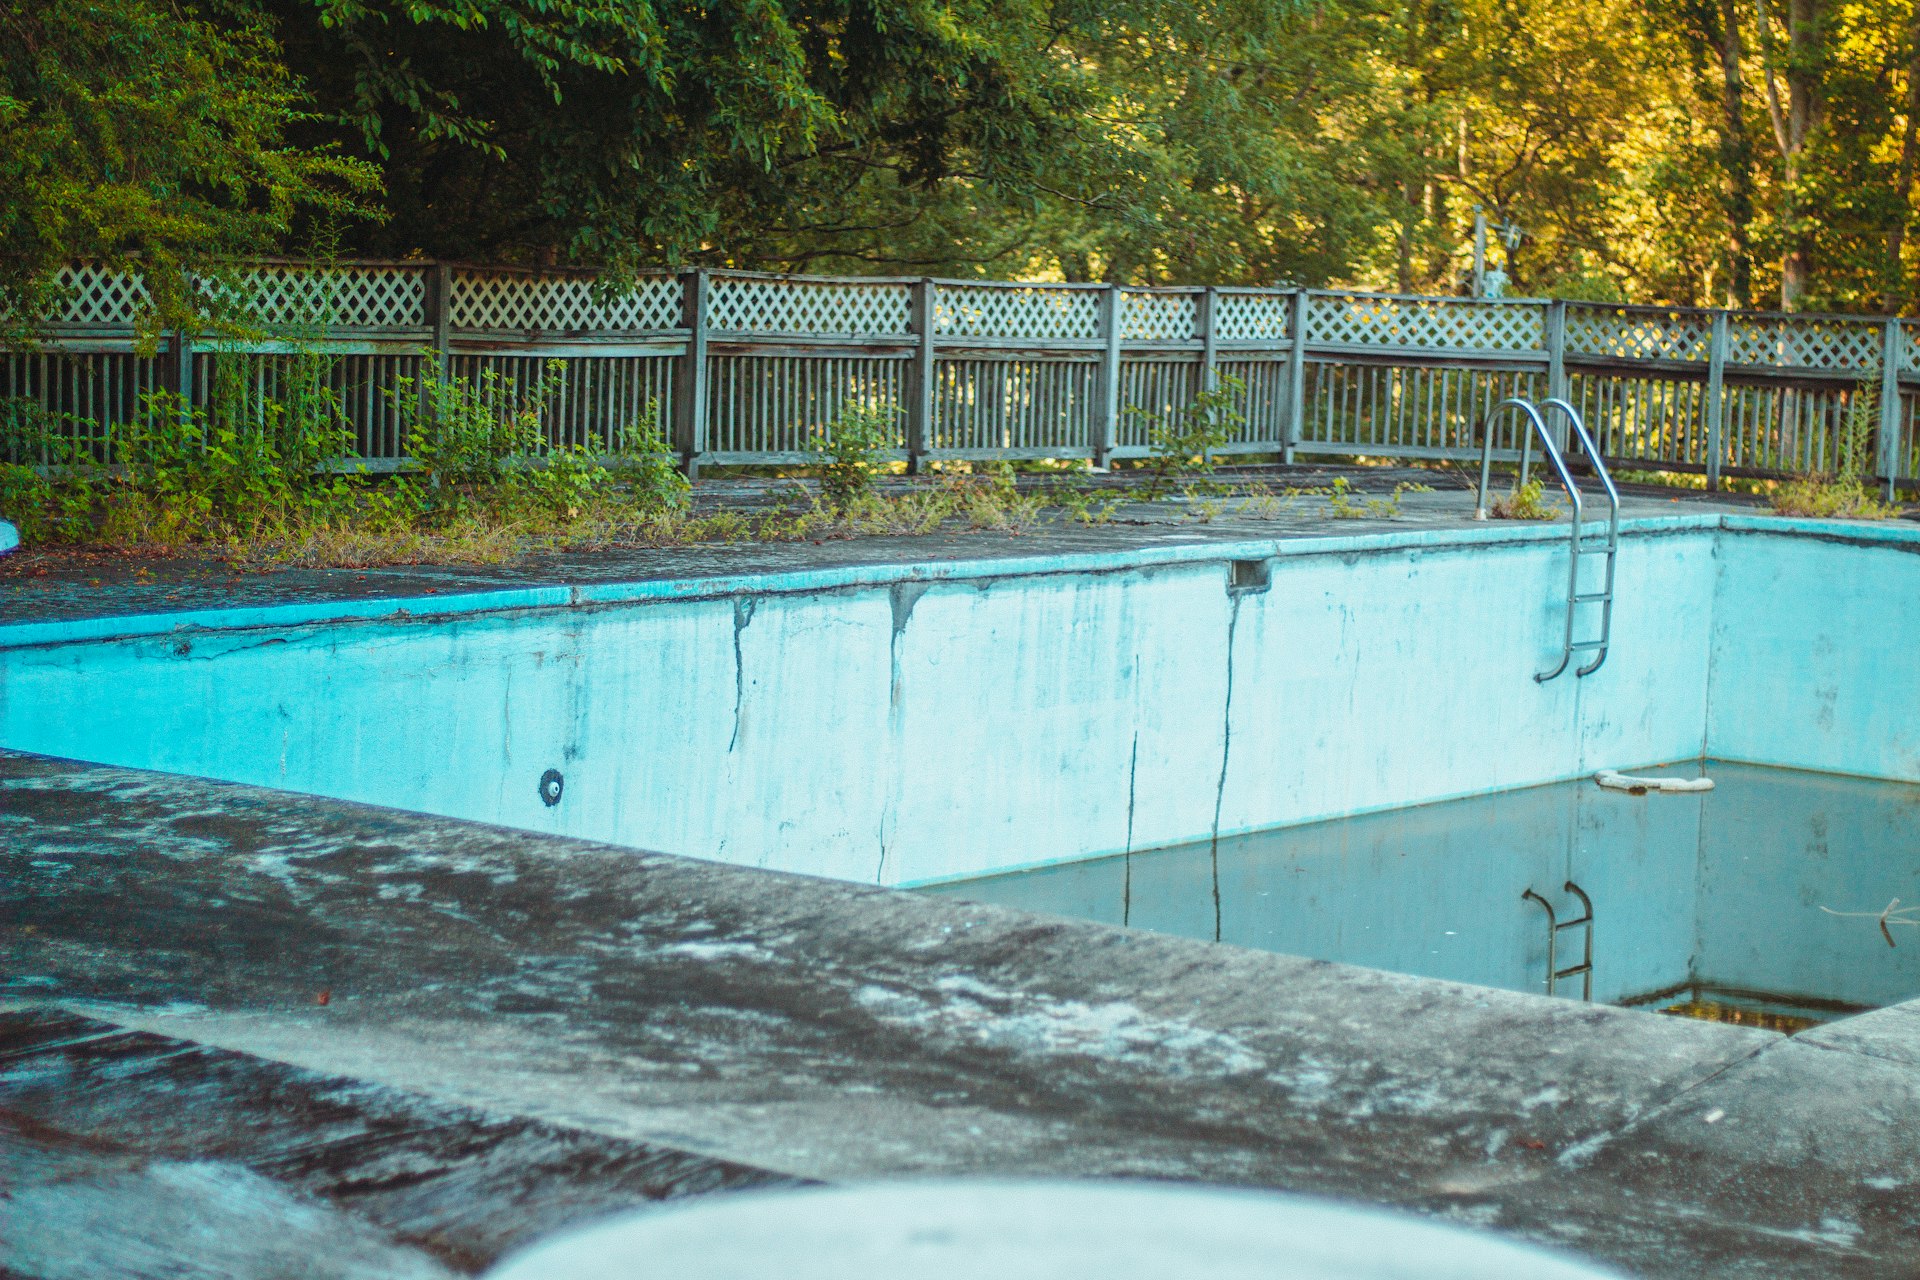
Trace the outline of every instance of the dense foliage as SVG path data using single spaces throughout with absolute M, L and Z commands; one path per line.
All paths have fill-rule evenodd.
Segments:
M 159 0 L 0 0 L 0 311 L 26 315 L 45 302 L 52 269 L 77 257 L 113 263 L 143 254 L 163 313 L 181 309 L 179 264 L 263 249 L 290 231 L 299 211 L 349 217 L 367 212 L 356 199 L 379 184 L 376 167 L 326 152 L 287 145 L 286 131 L 300 119 L 302 92 L 266 22 L 247 9 L 225 5 L 196 9 Z
M 163 261 L 301 244 L 324 222 L 339 221 L 347 252 L 606 264 L 690 262 L 782 268 L 1159 281 L 1328 282 L 1447 293 L 1461 289 L 1476 207 L 1496 229 L 1492 256 L 1517 292 L 1835 309 L 1920 308 L 1920 248 L 1910 235 L 1920 161 L 1920 0 L 714 0 L 0 0 L 0 289 L 18 295 L 59 257 L 144 251 Z M 366 171 L 380 176 L 385 220 L 354 216 L 346 203 Z

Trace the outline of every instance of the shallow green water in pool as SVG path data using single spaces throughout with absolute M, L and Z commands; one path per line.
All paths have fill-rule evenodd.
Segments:
M 1817 1013 L 1883 1005 L 1920 995 L 1920 927 L 1875 919 L 1896 899 L 1920 920 L 1920 786 L 1707 760 L 1647 773 L 1713 777 L 1712 792 L 1632 796 L 1581 780 L 1157 850 L 932 886 L 929 892 L 1325 959 L 1518 990 L 1546 991 L 1549 927 L 1544 897 L 1563 923 L 1585 913 L 1573 884 L 1592 901 L 1592 999 L 1626 1004 L 1699 994 Z M 1585 927 L 1559 931 L 1555 966 L 1564 970 L 1584 959 Z M 1576 974 L 1555 983 L 1555 994 L 1580 998 L 1583 978 Z

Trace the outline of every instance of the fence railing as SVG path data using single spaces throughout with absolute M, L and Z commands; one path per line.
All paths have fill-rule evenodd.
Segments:
M 1920 478 L 1920 327 L 1895 319 L 1767 314 L 1526 299 L 1484 301 L 1326 290 L 1225 287 L 1133 288 L 1104 285 L 784 276 L 717 270 L 641 276 L 622 293 L 603 295 L 590 275 L 427 262 L 265 263 L 228 277 L 219 298 L 251 319 L 243 337 L 173 333 L 141 345 L 135 325 L 149 297 L 139 276 L 80 265 L 66 270 L 67 300 L 30 348 L 0 352 L 0 396 L 36 402 L 75 433 L 103 444 L 155 388 L 205 400 L 219 372 L 269 393 L 292 359 L 321 357 L 363 454 L 375 467 L 403 460 L 401 389 L 437 370 L 512 390 L 544 383 L 546 424 L 557 442 L 612 445 L 631 424 L 652 417 L 689 466 L 798 462 L 852 402 L 898 409 L 898 451 L 913 464 L 942 459 L 1091 458 L 1096 464 L 1148 454 L 1150 428 L 1223 379 L 1236 390 L 1239 423 L 1223 454 L 1474 458 L 1474 430 L 1488 408 L 1509 395 L 1562 395 L 1580 408 L 1604 450 L 1624 467 L 1760 477 L 1835 469 L 1843 457 L 1863 457 L 1889 486 Z

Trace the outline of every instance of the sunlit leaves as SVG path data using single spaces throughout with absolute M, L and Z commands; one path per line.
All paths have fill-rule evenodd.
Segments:
M 282 63 L 270 30 L 243 10 L 197 8 L 155 0 L 37 0 L 0 5 L 0 307 L 22 318 L 47 303 L 50 271 L 74 257 L 117 262 L 140 253 L 164 320 L 185 306 L 179 268 L 222 255 L 273 249 L 301 210 L 343 215 L 364 214 L 359 200 L 377 183 L 372 168 L 316 149 L 289 146 L 283 135 L 301 114 L 299 88 Z

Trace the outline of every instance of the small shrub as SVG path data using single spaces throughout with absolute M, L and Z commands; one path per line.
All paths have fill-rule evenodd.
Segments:
M 1144 469 L 1150 474 L 1144 495 L 1149 502 L 1161 499 L 1177 488 L 1189 493 L 1210 488 L 1215 467 L 1214 452 L 1229 443 L 1246 420 L 1237 407 L 1245 384 L 1235 376 L 1222 374 L 1215 386 L 1198 392 L 1186 406 L 1170 414 L 1156 414 L 1129 405 L 1128 413 L 1147 421 L 1150 455 Z
M 882 455 L 895 445 L 895 422 L 900 412 L 893 405 L 847 403 L 826 432 L 810 441 L 809 449 L 816 457 L 815 467 L 824 501 L 832 511 L 844 511 L 872 491 L 872 480 L 882 466 Z
M 623 489 L 630 503 L 640 511 L 679 511 L 689 504 L 691 486 L 686 477 L 678 470 L 672 448 L 659 426 L 657 405 L 649 405 L 647 413 L 640 421 L 630 424 L 619 433 L 617 449 L 609 465 L 612 477 Z
M 1508 494 L 1493 500 L 1488 509 L 1492 518 L 1506 520 L 1543 521 L 1557 519 L 1560 514 L 1560 503 L 1546 501 L 1544 484 L 1539 478 L 1535 478 L 1518 485 Z
M 1876 363 L 1852 392 L 1836 443 L 1837 473 L 1802 476 L 1780 483 L 1769 496 L 1772 509 L 1779 514 L 1813 518 L 1876 519 L 1894 518 L 1902 514 L 1902 507 L 1878 499 L 1867 481 L 1873 469 L 1873 443 L 1878 429 L 1880 372 Z
M 1771 507 L 1778 514 L 1801 517 L 1878 520 L 1898 517 L 1904 511 L 1899 505 L 1885 502 L 1876 497 L 1864 479 L 1858 476 L 1829 476 L 1815 475 L 1782 482 L 1770 496 Z

